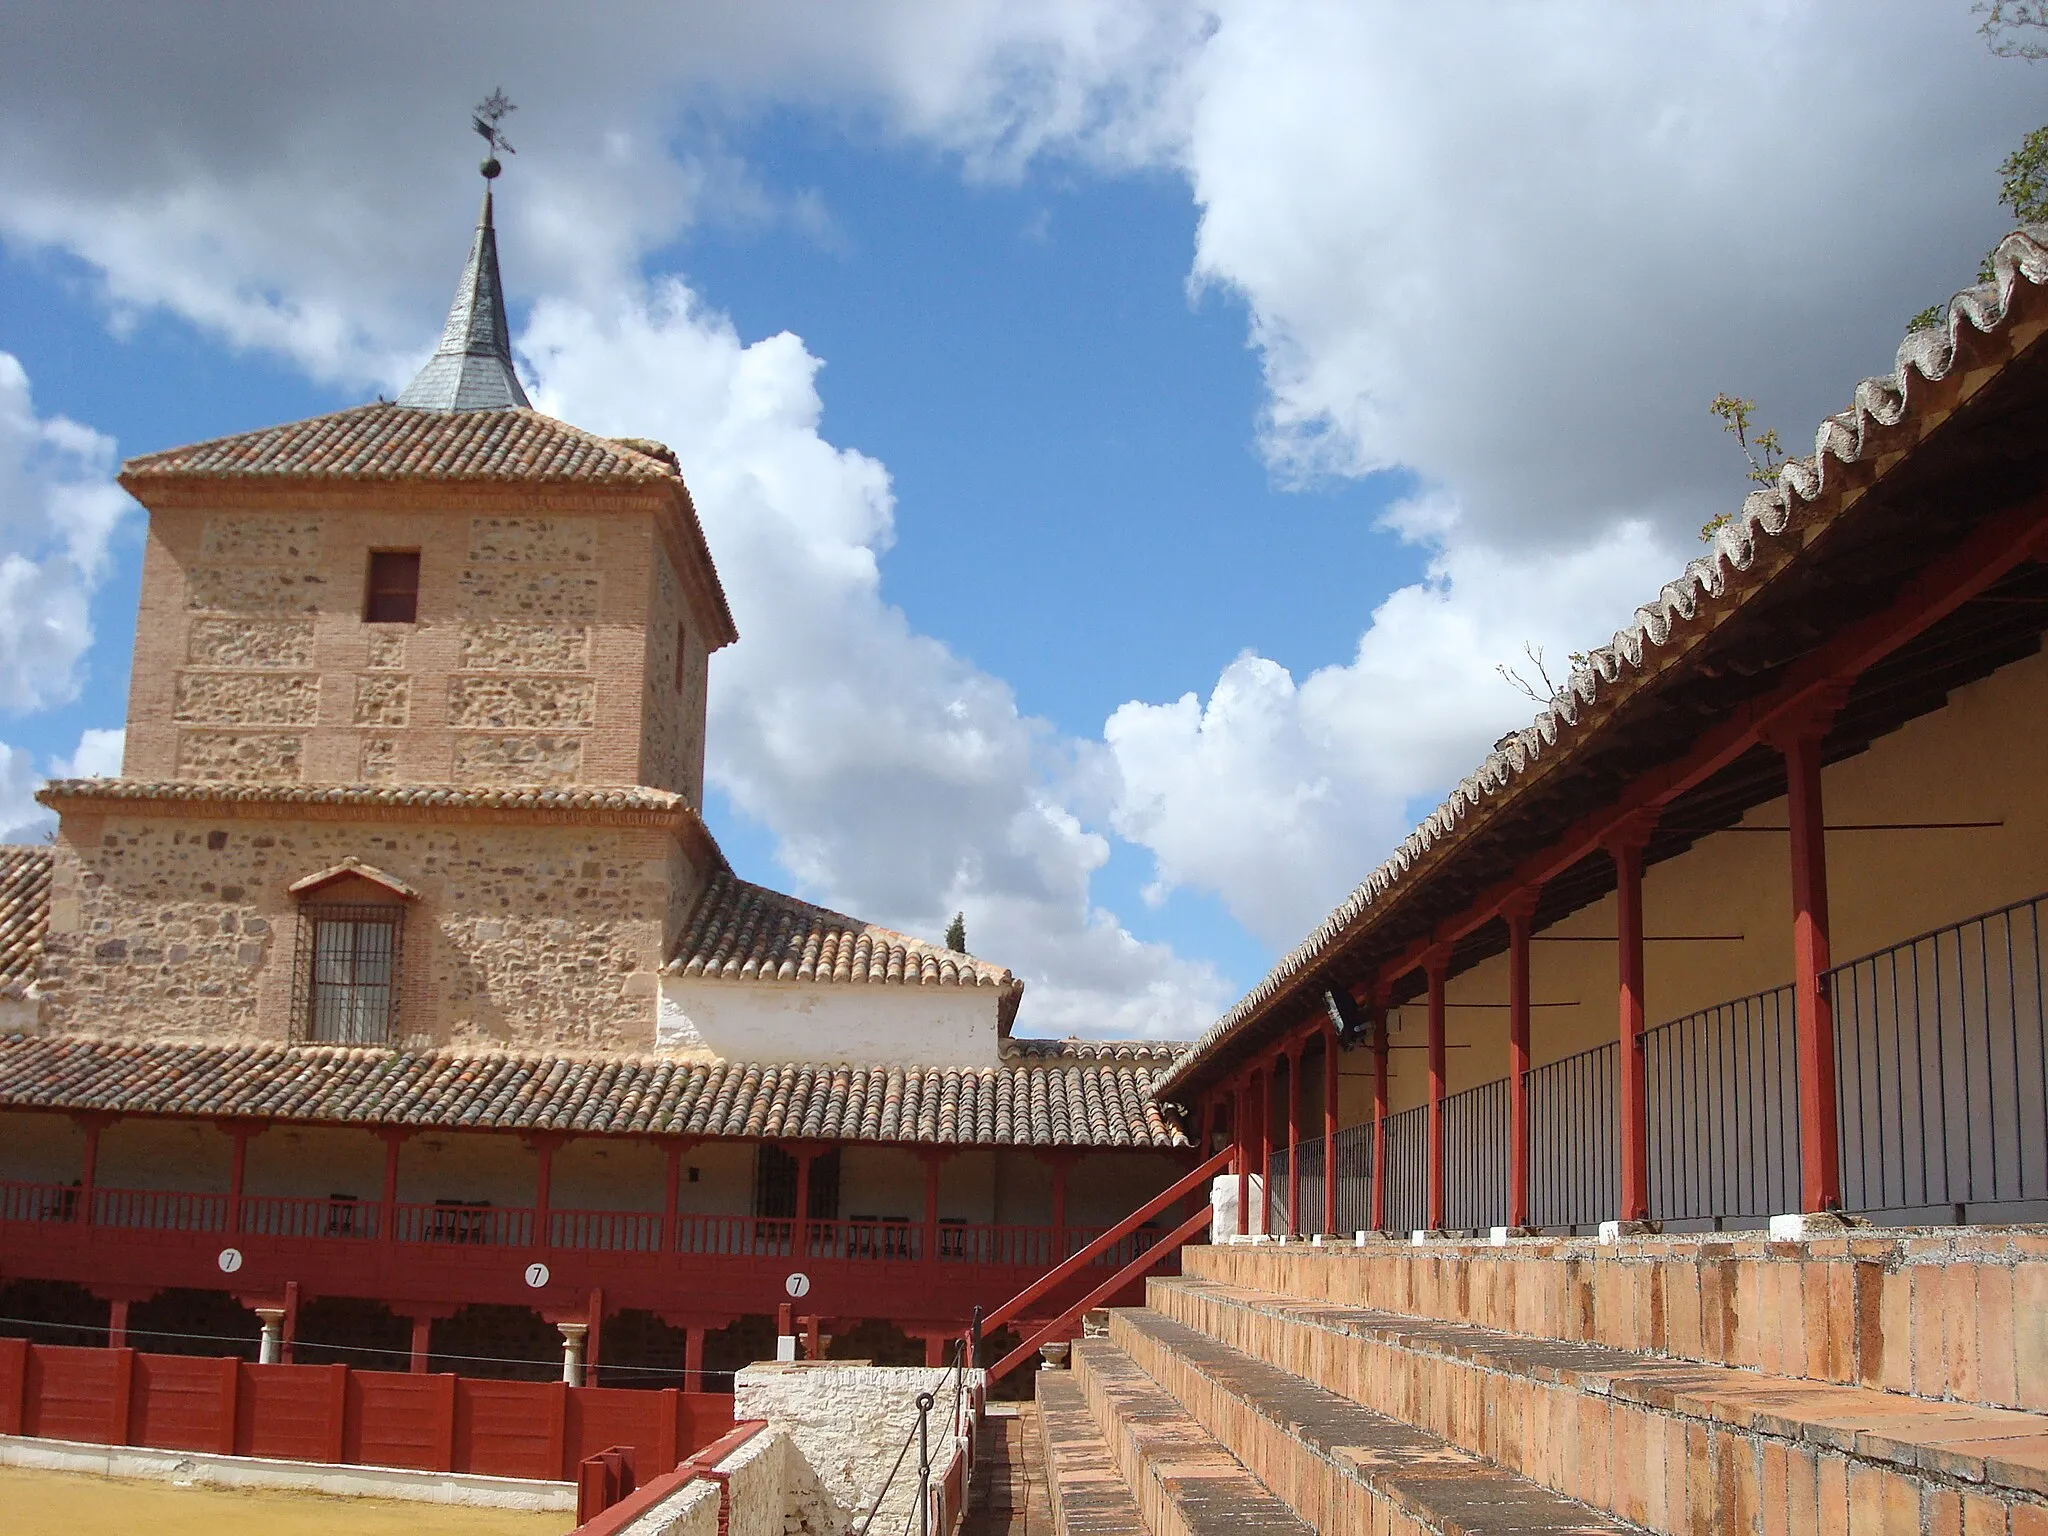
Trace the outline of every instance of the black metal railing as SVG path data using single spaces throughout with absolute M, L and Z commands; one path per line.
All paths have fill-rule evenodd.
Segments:
M 1270 1150 L 1267 1157 L 1265 1223 L 1258 1230 L 1275 1235 L 1288 1233 L 1291 1229 L 1287 1195 L 1289 1165 L 1291 1161 L 1289 1148 L 1275 1147 Z
M 1374 1171 L 1374 1127 L 1368 1123 L 1338 1131 L 1333 1143 L 1337 1195 L 1336 1226 L 1340 1234 L 1372 1229 L 1372 1183 Z
M 1600 1222 L 1615 1217 L 1619 1203 L 1616 1043 L 1610 1042 L 1531 1070 L 1527 1075 L 1531 1224 L 1580 1232 L 1597 1229 Z
M 1509 1133 L 1509 1079 L 1502 1078 L 1446 1096 L 1443 1103 L 1445 1182 L 1445 1227 L 1455 1231 L 1477 1231 L 1508 1224 Z
M 1754 1220 L 1799 1209 L 1799 1131 L 1796 1039 L 1792 987 L 1786 986 L 1704 1009 L 1644 1032 L 1649 1212 L 1655 1220 L 1690 1223 Z
M 1838 1121 L 1844 1205 L 1852 1210 L 1915 1220 L 2039 1219 L 2048 1196 L 2048 1023 L 2044 1023 L 2043 895 L 1965 920 L 1837 967 L 1827 974 L 1835 1015 Z
M 1323 1139 L 1319 1136 L 1301 1142 L 1298 1147 L 1299 1175 L 1295 1186 L 1297 1193 L 1292 1203 L 1292 1224 L 1286 1229 L 1298 1235 L 1316 1234 L 1324 1231 L 1324 1168 L 1325 1148 Z
M 1386 1123 L 1387 1189 L 1385 1207 L 1388 1229 L 1401 1234 L 1428 1226 L 1428 1106 L 1423 1105 L 1388 1116 Z

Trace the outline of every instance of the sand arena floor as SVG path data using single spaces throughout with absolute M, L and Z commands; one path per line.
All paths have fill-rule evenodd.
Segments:
M 413 1502 L 268 1491 L 233 1491 L 0 1466 L 0 1528 L 10 1536 L 560 1536 L 575 1525 L 571 1512 L 527 1513 Z

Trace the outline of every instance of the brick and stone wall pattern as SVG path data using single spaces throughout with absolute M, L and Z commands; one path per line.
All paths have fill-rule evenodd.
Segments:
M 650 784 L 701 797 L 704 642 L 672 567 L 666 507 L 646 494 L 573 487 L 468 487 L 413 483 L 325 490 L 224 488 L 215 504 L 167 502 L 152 511 L 131 693 L 128 772 L 134 777 L 256 783 Z M 375 549 L 419 549 L 421 580 L 417 623 L 368 625 L 361 617 L 369 555 Z M 679 623 L 694 637 L 681 697 L 674 690 L 674 637 Z
M 653 589 L 650 597 L 643 715 L 642 782 L 682 794 L 693 805 L 701 805 L 708 664 L 704 632 L 690 612 L 672 563 L 663 555 L 653 561 Z M 677 644 L 682 645 L 681 688 L 677 688 Z
M 415 1045 L 458 1043 L 646 1049 L 653 1045 L 657 971 L 680 892 L 685 902 L 697 879 L 667 831 L 658 828 L 464 823 L 222 820 L 187 817 L 84 817 L 72 815 L 60 835 L 50 930 L 42 966 L 45 1031 L 149 1039 L 284 1038 L 290 1025 L 294 938 L 299 909 L 287 885 L 353 855 L 421 891 L 406 920 L 400 1016 L 402 1040 Z

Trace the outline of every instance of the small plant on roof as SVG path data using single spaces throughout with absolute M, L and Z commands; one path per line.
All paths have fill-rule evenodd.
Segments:
M 1749 466 L 1747 479 L 1762 486 L 1774 485 L 1786 457 L 1775 427 L 1766 428 L 1752 438 L 1751 426 L 1755 405 L 1753 400 L 1718 392 L 1710 404 L 1710 413 L 1721 420 L 1724 430 L 1735 436 Z M 1725 512 L 1702 525 L 1699 535 L 1702 542 L 1711 542 L 1716 534 L 1734 519 Z
M 956 912 L 945 932 L 945 945 L 951 952 L 967 954 L 967 944 L 963 912 Z

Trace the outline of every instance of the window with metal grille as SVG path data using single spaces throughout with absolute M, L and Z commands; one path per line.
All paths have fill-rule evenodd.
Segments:
M 295 999 L 296 1038 L 313 1043 L 382 1044 L 395 1038 L 404 908 L 396 905 L 310 905 L 301 909 L 297 951 Z
M 370 623 L 411 623 L 416 621 L 421 554 L 415 551 L 374 551 L 370 554 L 364 606 L 364 621 Z

